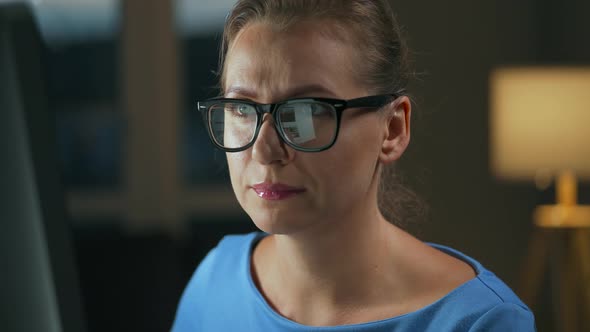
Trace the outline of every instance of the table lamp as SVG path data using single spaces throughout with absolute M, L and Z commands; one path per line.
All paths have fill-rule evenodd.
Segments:
M 590 67 L 586 68 L 534 68 L 505 68 L 494 71 L 491 77 L 491 131 L 491 164 L 492 172 L 501 179 L 516 180 L 534 180 L 541 186 L 552 176 L 557 176 L 556 192 L 557 204 L 550 206 L 539 206 L 535 212 L 535 222 L 540 225 L 551 227 L 590 225 L 590 206 L 577 206 L 576 189 L 576 177 L 590 179 Z
M 590 226 L 590 206 L 577 204 L 577 178 L 590 179 L 590 67 L 513 67 L 493 70 L 490 79 L 490 164 L 492 172 L 498 179 L 520 181 L 535 181 L 539 187 L 546 187 L 556 177 L 556 204 L 538 206 L 533 213 L 533 219 L 536 226 L 531 242 L 528 259 L 524 265 L 528 267 L 524 274 L 524 289 L 521 294 L 524 300 L 532 302 L 534 298 L 531 293 L 534 287 L 538 289 L 543 271 L 540 259 L 550 253 L 549 242 L 535 234 L 549 229 L 571 231 L 569 250 L 561 262 L 567 262 L 560 276 L 566 289 L 560 289 L 561 302 L 558 306 L 560 327 L 568 331 L 577 330 L 579 326 L 571 313 L 578 310 L 590 311 L 590 244 L 587 231 Z M 588 307 L 579 309 L 575 297 L 582 295 Z

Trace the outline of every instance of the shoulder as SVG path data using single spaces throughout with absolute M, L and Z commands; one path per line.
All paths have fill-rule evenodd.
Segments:
M 223 272 L 234 272 L 247 262 L 250 252 L 251 247 L 256 240 L 262 236 L 262 233 L 255 233 L 235 235 L 227 235 L 219 242 L 217 246 L 210 251 L 199 265 L 193 275 L 187 286 L 187 291 L 194 287 L 202 287 L 220 281 L 220 277 L 223 276 Z
M 447 314 L 456 312 L 456 316 L 465 322 L 470 327 L 469 331 L 534 331 L 534 317 L 532 312 L 505 283 L 490 271 L 484 269 L 472 280 L 459 287 L 455 292 L 451 293 L 447 302 L 448 308 Z
M 201 315 L 216 308 L 215 304 L 222 299 L 230 298 L 233 293 L 247 283 L 247 266 L 250 249 L 254 242 L 261 237 L 263 233 L 249 233 L 251 234 L 225 236 L 206 256 L 201 262 L 193 274 L 183 292 L 177 310 L 173 331 L 184 331 L 188 326 L 195 328 L 194 324 L 202 324 Z
M 518 297 L 503 281 L 492 272 L 483 266 L 479 261 L 455 249 L 442 245 L 429 243 L 430 246 L 469 265 L 475 272 L 475 278 L 467 282 L 456 290 L 482 293 L 478 295 L 487 295 L 484 297 L 491 301 L 500 303 L 505 302 L 509 302 L 524 306 L 526 307 Z
M 476 272 L 476 276 L 451 292 L 435 305 L 436 316 L 443 320 L 454 320 L 456 325 L 463 326 L 465 330 L 474 331 L 535 331 L 534 314 L 502 280 L 476 260 L 456 250 L 444 246 L 430 244 L 434 247 L 471 265 Z
M 500 331 L 505 332 L 516 331 L 521 332 L 536 331 L 534 317 L 531 311 L 525 306 L 524 307 L 516 303 L 508 302 L 503 302 L 493 307 L 484 314 L 473 324 L 469 330 L 473 332 L 480 331 Z
M 211 281 L 211 274 L 215 272 L 216 270 L 235 269 L 240 261 L 244 260 L 249 253 L 249 249 L 252 244 L 258 237 L 260 233 L 248 233 L 250 234 L 228 235 L 222 238 L 215 248 L 210 250 L 206 256 L 201 262 L 195 271 L 189 283 L 189 287 L 196 282 L 202 283 Z

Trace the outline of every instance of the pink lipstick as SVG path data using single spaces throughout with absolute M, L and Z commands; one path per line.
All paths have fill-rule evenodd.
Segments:
M 261 183 L 252 186 L 252 188 L 260 198 L 273 201 L 278 200 L 282 200 L 301 193 L 306 189 L 294 187 L 283 184 L 277 183 Z

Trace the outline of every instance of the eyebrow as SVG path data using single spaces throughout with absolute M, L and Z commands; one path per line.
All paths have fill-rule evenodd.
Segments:
M 299 86 L 289 90 L 285 94 L 286 98 L 282 99 L 288 99 L 300 97 L 311 97 L 330 96 L 336 96 L 333 92 L 327 88 L 321 85 L 317 84 L 309 84 L 305 85 Z M 252 99 L 254 99 L 257 97 L 257 93 L 253 90 L 246 87 L 238 86 L 232 86 L 226 91 L 225 95 L 233 94 Z

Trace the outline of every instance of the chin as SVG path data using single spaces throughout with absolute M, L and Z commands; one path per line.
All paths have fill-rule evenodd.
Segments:
M 257 228 L 266 233 L 279 235 L 287 235 L 296 233 L 310 226 L 311 217 L 305 214 L 300 213 L 296 213 L 284 211 L 286 213 L 268 213 L 271 211 L 250 211 L 246 210 L 246 211 L 254 223 Z
M 295 197 L 282 201 L 267 201 L 262 199 L 257 196 L 248 193 L 238 198 L 239 203 L 254 223 L 257 228 L 266 233 L 271 234 L 281 234 L 283 235 L 295 233 L 310 226 L 313 220 L 315 220 L 313 213 L 313 209 L 307 200 Z

